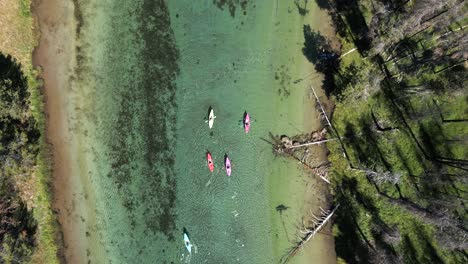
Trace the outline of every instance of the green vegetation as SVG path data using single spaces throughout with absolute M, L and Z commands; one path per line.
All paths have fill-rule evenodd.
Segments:
M 327 40 L 317 32 L 304 28 L 305 41 L 303 53 L 326 76 L 323 85 L 327 95 L 333 98 L 336 103 L 332 121 L 333 136 L 342 138 L 338 143 L 328 143 L 332 165 L 330 172 L 336 202 L 342 205 L 337 213 L 334 228 L 337 255 L 340 263 L 468 263 L 467 198 L 467 186 L 468 155 L 466 146 L 468 131 L 468 97 L 466 81 L 466 45 L 468 38 L 464 31 L 466 7 L 462 1 L 401 1 L 397 0 L 367 1 L 317 0 L 319 7 L 327 9 L 333 19 L 342 50 L 334 50 Z M 355 47 L 356 52 L 346 53 Z
M 37 76 L 32 64 L 32 51 L 36 43 L 33 21 L 30 10 L 30 0 L 6 0 L 0 12 L 0 23 L 9 26 L 0 28 L 0 87 L 0 139 L 2 143 L 0 149 L 0 213 L 2 221 L 0 225 L 0 263 L 57 263 L 57 245 L 56 241 L 57 227 L 56 221 L 51 209 L 52 198 L 50 188 L 50 165 L 45 137 L 45 122 L 43 100 Z
M 30 114 L 28 100 L 27 81 L 20 69 L 19 65 L 15 63 L 11 57 L 0 54 L 0 158 L 2 162 L 0 177 L 0 216 L 1 220 L 0 229 L 2 246 L 1 255 L 4 262 L 23 262 L 30 258 L 34 245 L 37 225 L 32 213 L 27 207 L 14 186 L 28 177 L 38 152 L 38 140 L 40 134 L 36 127 L 34 118 Z
M 32 202 L 34 209 L 34 217 L 38 223 L 38 231 L 36 237 L 37 241 L 35 250 L 32 259 L 32 263 L 59 263 L 57 256 L 61 241 L 58 235 L 58 222 L 52 210 L 53 195 L 51 178 L 52 176 L 51 165 L 52 163 L 49 152 L 50 150 L 45 138 L 46 124 L 43 99 L 43 96 L 40 90 L 42 83 L 37 81 L 38 72 L 32 71 L 28 76 L 28 86 L 31 93 L 29 97 L 30 105 L 30 110 L 32 115 L 36 121 L 37 130 L 41 132 L 38 141 L 38 154 L 36 157 L 36 162 L 31 172 L 31 183 L 34 187 L 34 199 Z
M 30 0 L 20 0 L 19 2 L 20 8 L 20 12 L 22 16 L 26 18 L 30 18 L 31 17 L 30 4 Z

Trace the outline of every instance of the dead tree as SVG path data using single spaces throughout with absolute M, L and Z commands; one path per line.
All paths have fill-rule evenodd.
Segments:
M 319 140 L 325 138 L 326 129 L 322 129 L 322 131 L 313 132 L 311 138 L 315 141 L 309 142 L 309 138 L 305 139 L 305 143 L 300 144 L 295 141 L 284 135 L 280 138 L 272 136 L 272 142 L 268 141 L 269 143 L 273 145 L 273 151 L 275 155 L 288 156 L 293 158 L 299 162 L 299 163 L 303 164 L 305 168 L 310 170 L 313 174 L 317 176 L 324 181 L 330 184 L 330 182 L 327 178 L 327 171 L 329 163 L 325 165 L 315 166 L 311 165 L 307 159 L 311 156 L 308 148 L 306 148 L 303 154 L 298 154 L 297 148 L 321 144 L 330 141 L 337 139 Z M 295 136 L 296 140 L 298 137 L 302 141 L 304 141 L 304 135 Z
M 327 122 L 330 127 L 332 127 L 331 123 L 321 103 L 313 87 L 311 87 L 313 93 L 319 106 L 321 110 L 321 114 L 323 115 Z
M 449 227 L 450 228 L 446 228 L 443 230 L 438 230 L 436 233 L 435 237 L 439 245 L 446 249 L 453 250 L 460 250 L 462 251 L 467 249 L 468 247 L 468 232 L 461 232 L 455 228 Z
M 393 173 L 390 171 L 382 171 L 381 169 L 377 168 L 376 172 L 372 169 L 368 168 L 363 168 L 365 169 L 354 169 L 352 170 L 360 171 L 364 172 L 367 177 L 375 183 L 381 185 L 379 184 L 387 183 L 396 184 L 400 183 L 402 175 L 401 173 Z
M 304 230 L 300 230 L 303 236 L 297 244 L 289 250 L 287 254 L 279 261 L 282 263 L 287 263 L 294 255 L 324 227 L 330 220 L 340 204 L 336 204 L 338 205 L 332 210 L 325 210 L 320 207 L 320 216 L 318 217 L 312 214 L 312 219 L 313 225 L 310 227 L 305 227 Z
M 343 143 L 336 128 L 333 126 L 324 109 L 313 87 L 311 85 L 311 89 L 320 108 L 321 112 L 321 113 L 327 122 L 330 127 L 334 132 L 336 135 L 338 140 L 339 140 L 342 151 L 343 156 L 347 159 L 349 166 L 352 167 L 350 159 L 348 154 L 347 153 Z
M 292 149 L 301 147 L 314 145 L 321 144 L 331 141 L 337 140 L 337 138 L 331 138 L 333 139 L 319 140 L 321 141 L 309 142 L 297 145 L 289 146 L 286 148 L 291 149 Z
M 371 110 L 371 116 L 375 126 L 376 130 L 380 132 L 392 131 L 393 130 L 398 130 L 398 128 L 396 127 L 385 127 L 383 126 L 381 121 L 378 120 L 373 110 Z
M 456 218 L 450 214 L 449 214 L 447 209 L 434 212 L 420 206 L 406 199 L 400 198 L 395 198 L 391 197 L 384 193 L 379 193 L 379 196 L 385 198 L 385 200 L 391 204 L 396 205 L 404 209 L 411 214 L 421 219 L 425 222 L 432 225 L 437 226 L 440 230 L 444 230 L 446 228 L 455 228 L 461 235 L 467 232 L 462 220 Z
M 313 167 L 307 163 L 302 160 L 304 159 L 300 159 L 293 155 L 294 154 L 290 152 L 286 152 L 286 154 L 287 154 L 295 159 L 300 163 L 304 165 L 304 167 L 310 170 L 313 174 L 317 176 L 324 181 L 329 184 L 330 184 L 330 181 L 327 179 L 328 169 L 330 165 L 328 162 L 326 165 L 321 165 L 317 167 Z

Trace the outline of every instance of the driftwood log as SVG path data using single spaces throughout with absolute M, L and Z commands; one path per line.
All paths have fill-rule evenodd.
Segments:
M 299 242 L 297 242 L 295 246 L 291 248 L 288 252 L 280 261 L 282 263 L 286 263 L 308 242 L 327 224 L 334 214 L 338 208 L 340 204 L 337 204 L 333 210 L 325 210 L 320 207 L 320 212 L 321 216 L 318 217 L 312 214 L 312 218 L 313 226 L 308 228 L 304 228 L 304 230 L 299 230 L 303 235 Z

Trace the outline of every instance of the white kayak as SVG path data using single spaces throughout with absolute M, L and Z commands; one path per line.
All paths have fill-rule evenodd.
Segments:
M 192 245 L 187 234 L 188 233 L 184 233 L 184 240 L 185 246 L 190 254 L 191 254 L 191 251 Z
M 210 130 L 213 126 L 214 120 L 216 117 L 214 114 L 214 111 L 211 107 L 208 118 L 208 123 Z

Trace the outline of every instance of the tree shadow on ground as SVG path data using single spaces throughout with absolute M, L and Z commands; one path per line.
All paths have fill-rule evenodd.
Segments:
M 415 144 L 421 152 L 426 160 L 430 161 L 438 166 L 444 165 L 463 170 L 468 172 L 468 161 L 464 160 L 456 159 L 449 157 L 443 157 L 437 156 L 437 151 L 434 144 L 432 142 L 431 135 L 426 131 L 414 131 L 409 122 L 412 121 L 404 116 L 412 115 L 407 109 L 413 109 L 410 111 L 415 112 L 408 101 L 397 97 L 394 90 L 395 81 L 387 78 L 382 82 L 383 100 L 382 100 L 395 115 L 397 119 L 402 125 L 400 126 L 403 130 Z
M 327 9 L 333 21 L 337 34 L 346 39 L 354 43 L 361 55 L 366 56 L 371 44 L 371 40 L 369 36 L 369 29 L 361 12 L 357 0 L 340 0 L 336 1 L 324 0 L 315 0 L 320 9 Z
M 336 97 L 339 102 L 342 98 L 342 92 L 348 89 L 351 89 L 359 83 L 360 79 L 360 73 L 363 68 L 354 62 L 352 62 L 352 63 L 343 69 L 338 70 L 335 75 L 334 78 L 335 83 L 335 87 L 332 94 L 336 96 Z
M 303 30 L 305 42 L 302 51 L 306 58 L 318 68 L 316 69 L 321 72 L 326 68 L 330 66 L 332 60 L 337 58 L 338 56 L 333 50 L 328 40 L 322 35 L 317 31 L 313 31 L 309 25 L 304 25 Z
M 302 51 L 304 55 L 315 67 L 316 71 L 324 74 L 323 88 L 327 96 L 330 96 L 336 89 L 334 79 L 334 75 L 339 64 L 339 59 L 338 61 L 339 54 L 333 50 L 328 40 L 322 35 L 318 32 L 313 31 L 309 25 L 304 25 L 303 30 L 305 42 Z
M 343 208 L 341 206 L 335 222 L 340 232 L 339 235 L 335 241 L 336 245 L 337 255 L 348 263 L 373 263 L 383 256 L 389 256 L 394 257 L 397 255 L 393 245 L 398 243 L 400 239 L 398 230 L 394 227 L 388 226 L 382 219 L 379 214 L 379 210 L 374 204 L 369 195 L 358 190 L 358 183 L 356 179 L 343 176 L 340 185 L 340 189 L 337 195 L 338 201 L 344 201 Z M 363 214 L 362 209 L 364 209 L 366 215 L 370 217 L 369 221 L 372 237 L 367 237 L 357 222 L 356 218 L 356 214 Z
M 412 264 L 420 264 L 417 257 L 417 252 L 411 240 L 408 235 L 404 235 L 402 241 L 401 247 L 403 252 L 403 256 L 405 263 Z
M 375 250 L 371 256 L 371 263 L 379 263 L 381 260 L 386 259 L 388 264 L 399 263 L 399 257 L 395 248 L 395 245 L 399 243 L 401 239 L 400 235 L 396 227 L 391 227 L 385 226 L 381 227 L 379 223 L 374 223 L 372 230 L 372 234 L 373 240 L 375 244 Z
M 444 263 L 444 262 L 438 254 L 435 248 L 432 244 L 431 242 L 431 238 L 428 237 L 425 230 L 419 225 L 415 225 L 414 227 L 417 240 L 418 244 L 423 247 L 423 251 L 424 253 L 421 257 L 424 259 L 420 259 L 421 264 L 422 263 Z
M 347 23 L 338 23 L 341 24 L 345 24 L 349 29 L 352 40 L 362 56 L 366 56 L 368 51 L 371 46 L 371 41 L 368 37 L 368 32 L 369 30 L 363 15 L 359 7 L 357 0 L 336 0 L 336 14 L 333 16 L 335 20 L 343 20 Z M 347 37 L 344 34 L 343 37 Z M 344 19 L 341 18 L 343 15 Z
M 399 9 L 407 3 L 410 1 L 406 0 L 377 0 L 380 2 L 384 5 L 389 7 L 392 10 L 397 10 Z
M 315 0 L 319 8 L 322 9 L 330 10 L 332 6 L 331 5 L 329 1 L 330 0 Z
M 420 69 L 420 65 L 421 67 L 424 63 L 424 58 L 428 56 L 428 54 L 423 54 L 423 58 L 416 53 L 420 50 L 419 43 L 413 39 L 409 38 L 405 38 L 400 41 L 398 46 L 394 49 L 394 53 L 398 54 L 397 59 L 393 60 L 393 62 L 399 72 L 404 72 L 408 74 L 413 74 Z
M 395 153 L 398 158 L 403 166 L 408 176 L 407 178 L 408 180 L 413 186 L 416 191 L 419 192 L 421 191 L 419 187 L 419 182 L 415 175 L 414 169 L 410 166 L 408 159 L 403 153 L 404 153 L 400 147 L 400 146 L 396 145 L 395 148 Z M 420 164 L 424 169 L 424 164 L 422 159 L 420 159 L 418 153 L 416 152 L 418 151 L 413 148 L 411 148 L 412 151 L 412 155 L 417 158 L 419 162 L 417 163 Z
M 363 143 L 367 142 L 366 146 L 367 146 L 366 152 L 367 152 L 369 156 L 377 156 L 380 161 L 379 163 L 388 171 L 392 170 L 391 164 L 387 161 L 385 156 L 383 152 L 378 145 L 378 141 L 377 137 L 379 137 L 375 133 L 371 128 L 372 124 L 368 116 L 365 117 L 361 116 L 359 120 L 360 130 Z
M 433 159 L 438 159 L 440 158 L 450 160 L 455 160 L 454 153 L 453 153 L 450 145 L 446 144 L 447 138 L 440 123 L 432 121 L 428 123 L 419 123 L 419 134 L 421 138 L 422 143 L 426 150 L 429 156 Z
M 357 184 L 354 179 L 353 179 L 341 186 L 341 191 L 337 195 L 336 199 L 343 203 L 336 215 L 334 223 L 340 231 L 335 240 L 335 244 L 337 256 L 343 259 L 348 263 L 369 263 L 369 251 L 372 250 L 370 243 L 357 223 L 354 215 L 356 214 L 358 210 L 353 204 L 354 199 L 347 190 L 348 188 L 355 189 Z M 344 175 L 342 179 L 346 179 Z M 356 193 L 356 190 L 352 191 Z
M 450 144 L 446 144 L 447 138 L 440 124 L 435 122 L 431 122 L 427 124 L 419 123 L 419 129 L 418 133 L 421 140 L 421 143 L 425 150 L 428 156 L 429 161 L 430 160 L 439 167 L 444 166 L 448 166 L 466 171 L 468 171 L 468 160 L 463 157 L 455 157 Z
M 381 95 L 383 100 L 381 100 L 395 116 L 397 120 L 401 123 L 401 129 L 406 133 L 407 133 L 410 138 L 416 145 L 419 150 L 423 154 L 426 159 L 430 159 L 430 157 L 422 145 L 417 136 L 406 119 L 405 114 L 408 115 L 408 109 L 412 107 L 409 106 L 405 100 L 400 100 L 395 94 L 392 88 L 395 81 L 386 78 L 382 83 L 381 87 L 383 92 Z
M 359 120 L 359 127 L 357 128 L 351 123 L 346 123 L 344 136 L 347 138 L 353 138 L 353 140 L 348 141 L 347 144 L 349 144 L 356 154 L 358 159 L 358 167 L 363 168 L 361 167 L 369 168 L 380 167 L 384 168 L 388 171 L 392 170 L 391 169 L 391 165 L 387 161 L 382 151 L 378 146 L 376 137 L 371 129 L 371 125 L 369 119 L 362 117 Z

